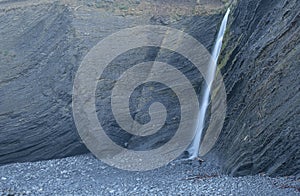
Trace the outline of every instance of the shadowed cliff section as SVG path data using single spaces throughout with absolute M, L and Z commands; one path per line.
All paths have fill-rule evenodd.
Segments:
M 299 78 L 300 72 L 300 44 L 300 6 L 298 1 L 294 0 L 278 1 L 256 0 L 254 1 L 239 1 L 235 8 L 231 17 L 231 23 L 222 55 L 220 64 L 226 85 L 228 109 L 224 127 L 216 148 L 214 150 L 220 159 L 221 164 L 226 172 L 233 175 L 243 175 L 263 173 L 274 176 L 296 175 L 299 179 L 300 163 L 300 91 L 300 82 Z

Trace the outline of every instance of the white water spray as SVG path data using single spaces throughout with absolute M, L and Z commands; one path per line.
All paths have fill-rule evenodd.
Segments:
M 204 127 L 205 117 L 206 111 L 209 104 L 209 96 L 214 78 L 215 75 L 218 58 L 221 50 L 223 37 L 224 37 L 225 32 L 230 9 L 228 9 L 223 19 L 218 35 L 216 42 L 214 46 L 213 51 L 210 62 L 208 67 L 209 67 L 207 75 L 208 76 L 206 81 L 207 85 L 202 99 L 202 103 L 199 111 L 196 129 L 196 134 L 192 142 L 192 143 L 188 149 L 189 157 L 188 159 L 193 159 L 198 157 L 199 151 L 202 132 Z

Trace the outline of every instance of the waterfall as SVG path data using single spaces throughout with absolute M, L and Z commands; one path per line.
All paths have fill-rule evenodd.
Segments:
M 227 22 L 230 9 L 228 9 L 222 21 L 221 25 L 216 42 L 214 46 L 213 51 L 210 62 L 209 63 L 207 75 L 207 81 L 206 79 L 207 86 L 204 92 L 204 97 L 203 95 L 202 101 L 199 112 L 198 117 L 196 128 L 196 134 L 189 148 L 188 147 L 189 158 L 187 159 L 193 159 L 198 157 L 200 145 L 201 137 L 205 122 L 205 116 L 207 108 L 209 104 L 209 96 L 211 88 L 214 78 L 216 70 L 218 58 L 221 50 L 223 37 L 225 33 L 226 27 Z

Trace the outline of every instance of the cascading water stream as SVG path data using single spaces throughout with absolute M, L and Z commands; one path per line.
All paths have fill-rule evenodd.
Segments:
M 221 25 L 216 42 L 214 46 L 213 51 L 210 62 L 209 63 L 206 82 L 207 84 L 202 101 L 199 112 L 198 117 L 196 129 L 196 134 L 192 142 L 192 143 L 188 149 L 189 157 L 188 159 L 193 159 L 198 157 L 200 145 L 201 137 L 205 122 L 205 117 L 207 108 L 209 104 L 209 96 L 214 78 L 216 70 L 218 58 L 221 50 L 223 37 L 224 37 L 225 32 L 230 9 L 228 9 L 222 21 Z

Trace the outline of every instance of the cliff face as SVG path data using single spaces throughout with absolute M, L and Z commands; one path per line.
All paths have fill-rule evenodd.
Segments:
M 94 45 L 110 34 L 124 28 L 149 24 L 165 25 L 183 30 L 193 36 L 211 52 L 222 16 L 217 14 L 208 16 L 189 16 L 174 20 L 170 17 L 145 15 L 129 16 L 107 13 L 81 6 L 67 6 L 59 4 L 27 5 L 25 1 L 21 8 L 0 11 L 0 135 L 0 164 L 24 161 L 32 161 L 69 156 L 88 152 L 78 136 L 72 114 L 72 90 L 75 74 L 83 58 Z M 227 114 L 222 132 L 212 153 L 218 157 L 225 172 L 234 175 L 242 175 L 264 173 L 271 175 L 299 175 L 300 159 L 300 103 L 299 82 L 300 66 L 300 26 L 300 6 L 297 0 L 255 0 L 251 1 L 238 1 L 231 14 L 224 45 L 219 64 L 223 74 L 227 95 Z M 143 60 L 168 59 L 168 63 L 185 66 L 185 61 L 161 50 L 146 48 L 142 50 L 130 51 L 116 59 L 115 65 L 121 66 L 125 62 L 132 65 L 137 62 L 136 55 L 142 56 Z M 117 133 L 116 141 L 125 144 L 128 140 L 130 148 L 147 148 L 159 145 L 162 141 L 161 135 L 141 144 L 138 138 L 121 136 Z M 142 99 L 151 102 L 150 98 L 144 97 L 147 93 L 135 92 L 136 99 L 133 103 L 135 109 L 132 113 L 141 119 L 147 118 L 147 104 L 139 106 Z M 195 69 L 186 69 L 179 67 L 184 74 L 188 76 L 196 89 L 202 85 L 202 78 L 193 78 Z M 105 118 L 110 105 L 98 99 L 96 104 L 102 111 L 97 114 L 99 118 Z M 107 94 L 113 87 L 105 84 L 98 86 L 98 92 Z M 171 136 L 169 131 L 174 129 L 176 122 L 168 125 L 166 137 Z M 114 125 L 108 117 L 104 124 L 113 130 Z M 166 102 L 169 98 L 164 95 L 160 101 Z M 111 72 L 106 76 L 114 76 L 116 72 Z M 178 114 L 178 110 L 172 110 L 173 114 Z M 175 102 L 169 105 L 172 109 Z M 120 6 L 120 10 L 126 9 Z
M 154 24 L 159 25 L 168 25 L 185 31 L 195 37 L 209 50 L 212 46 L 218 29 L 217 25 L 221 19 L 222 15 L 187 17 L 173 21 L 170 17 L 145 15 L 135 16 L 124 16 L 85 6 L 66 6 L 59 3 L 51 4 L 26 5 L 26 1 L 22 1 L 22 7 L 17 3 L 15 8 L 10 8 L 6 10 L 1 10 L 0 21 L 1 26 L 0 33 L 0 113 L 0 164 L 15 162 L 32 161 L 64 157 L 88 152 L 78 135 L 72 114 L 72 91 L 75 74 L 83 58 L 92 47 L 105 37 L 119 30 L 133 26 Z M 107 101 L 113 85 L 106 83 L 98 86 L 97 97 L 105 96 L 103 100 L 97 99 L 97 106 L 99 119 L 104 119 L 103 125 L 113 132 L 112 136 L 116 142 L 122 145 L 127 142 L 130 148 L 144 148 L 155 147 L 164 140 L 161 135 L 150 138 L 142 143 L 136 138 L 132 138 L 120 131 L 109 116 L 110 105 Z M 160 59 L 171 60 L 172 54 L 160 51 L 155 48 L 129 51 L 114 61 L 113 69 L 105 75 L 109 78 L 115 77 L 120 71 L 123 64 L 130 65 L 142 60 L 155 60 L 160 52 Z M 148 117 L 147 107 L 138 108 L 140 100 L 144 99 L 151 102 L 150 98 L 144 97 L 137 91 L 136 99 L 133 99 L 133 104 L 136 109 L 131 112 L 141 119 Z M 194 81 L 194 86 L 199 87 L 202 80 L 201 76 L 193 79 L 194 69 L 186 69 L 185 71 L 189 78 Z M 171 122 L 167 127 L 164 137 L 172 137 L 170 130 L 176 130 Z M 184 59 L 178 58 L 170 62 L 176 65 L 185 66 Z M 167 95 L 160 100 L 165 103 L 169 100 Z M 171 112 L 173 116 L 178 114 L 176 109 Z M 5 6 L 10 6 L 9 2 L 4 2 Z M 173 108 L 171 101 L 168 108 Z
M 71 99 L 72 93 L 72 79 L 75 73 L 78 59 L 78 55 L 76 51 L 76 40 L 73 33 L 71 25 L 72 18 L 70 12 L 66 8 L 54 6 L 35 6 L 22 9 L 11 10 L 7 12 L 1 12 L 0 20 L 1 26 L 0 63 L 1 61 L 0 82 L 0 164 L 21 161 L 31 161 L 41 159 L 57 158 L 80 153 L 86 151 L 79 142 L 79 137 L 75 131 L 75 125 L 72 119 Z
M 231 17 L 231 21 L 220 63 L 225 82 L 227 94 L 227 115 L 224 126 L 215 151 L 221 160 L 220 162 L 226 172 L 235 175 L 241 175 L 263 173 L 274 175 L 299 175 L 300 163 L 300 90 L 300 82 L 299 78 L 300 70 L 300 6 L 298 0 L 275 0 L 256 0 L 254 1 L 239 1 L 236 6 Z

